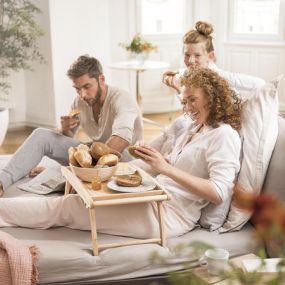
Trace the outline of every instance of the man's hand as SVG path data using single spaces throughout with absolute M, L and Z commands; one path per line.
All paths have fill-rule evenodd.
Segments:
M 80 121 L 78 116 L 61 116 L 60 119 L 61 125 L 61 129 L 63 133 L 71 130 L 77 126 L 79 125 Z
M 44 169 L 45 171 L 45 168 L 40 166 L 36 166 L 36 167 L 32 169 L 29 173 L 29 177 L 34 177 L 41 173 Z
M 129 146 L 129 142 L 125 140 L 118 136 L 112 135 L 106 142 L 106 143 L 110 148 L 115 150 L 121 153 L 123 152 L 125 148 Z

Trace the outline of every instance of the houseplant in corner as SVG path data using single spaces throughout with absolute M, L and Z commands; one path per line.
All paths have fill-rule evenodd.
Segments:
M 121 43 L 119 43 L 120 46 L 124 48 L 131 53 L 131 58 L 141 64 L 148 58 L 150 52 L 157 51 L 157 46 L 150 42 L 143 39 L 139 33 L 133 37 L 133 38 L 129 44 Z
M 44 62 L 44 59 L 39 50 L 37 39 L 44 34 L 42 30 L 36 22 L 35 15 L 41 12 L 39 8 L 34 5 L 30 0 L 0 0 L 0 123 L 0 146 L 6 134 L 8 123 L 9 92 L 12 85 L 9 82 L 9 78 L 12 72 L 22 70 L 32 70 L 31 65 L 32 61 L 37 61 Z

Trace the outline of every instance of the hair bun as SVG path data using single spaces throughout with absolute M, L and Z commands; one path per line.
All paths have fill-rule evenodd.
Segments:
M 208 36 L 212 34 L 214 30 L 213 25 L 210 24 L 206 22 L 200 21 L 198 21 L 195 25 L 195 29 L 201 34 L 205 35 L 203 36 Z

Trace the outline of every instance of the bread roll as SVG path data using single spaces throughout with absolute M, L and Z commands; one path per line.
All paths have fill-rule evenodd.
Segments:
M 79 150 L 84 150 L 88 152 L 90 151 L 88 145 L 84 144 L 80 144 L 76 147 L 78 151 Z
M 138 146 L 134 145 L 133 146 L 129 146 L 128 149 L 128 150 L 130 154 L 131 155 L 136 158 L 140 158 L 140 156 L 135 153 L 135 149 L 136 150 Z
M 74 109 L 70 111 L 69 116 L 72 116 L 70 117 L 75 116 L 76 116 L 80 114 L 81 111 L 78 109 Z
M 74 147 L 70 147 L 68 150 L 68 155 L 70 164 L 74 165 L 75 166 L 79 166 L 79 165 L 77 161 L 74 156 L 74 153 L 78 150 Z
M 74 154 L 75 159 L 76 159 L 80 166 L 84 168 L 88 168 L 92 167 L 92 158 L 89 152 L 83 149 L 77 149 L 77 150 Z
M 122 157 L 122 154 L 119 152 L 113 149 L 110 149 L 110 153 L 113 154 L 117 156 L 119 161 L 121 161 Z
M 118 161 L 119 161 L 118 156 L 117 156 L 114 154 L 107 154 L 102 156 L 101 156 L 97 163 L 97 166 L 102 165 L 102 166 L 106 165 L 109 166 L 113 166 L 117 165 Z
M 91 146 L 90 148 L 90 152 L 92 156 L 95 160 L 98 160 L 101 156 L 109 154 L 111 151 L 109 147 L 105 144 L 100 142 L 94 142 Z
M 116 181 L 117 185 L 127 187 L 135 187 L 139 186 L 142 182 L 142 178 L 140 174 L 139 174 L 137 170 L 134 174 L 129 175 L 125 175 L 117 176 Z

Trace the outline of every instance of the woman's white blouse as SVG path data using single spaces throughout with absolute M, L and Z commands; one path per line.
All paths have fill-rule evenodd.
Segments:
M 184 129 L 186 130 L 176 140 L 171 153 L 167 157 L 171 165 L 184 171 L 190 174 L 201 178 L 208 179 L 213 183 L 217 192 L 224 202 L 230 195 L 231 197 L 235 179 L 240 167 L 240 159 L 241 141 L 237 131 L 227 124 L 221 124 L 218 128 L 204 127 L 201 133 L 195 133 L 199 127 L 193 123 Z M 167 185 L 167 190 L 191 200 L 199 202 L 201 209 L 209 202 L 202 199 L 196 195 L 191 193 L 191 189 L 186 189 L 167 176 L 162 175 L 158 175 L 157 180 L 164 185 Z M 193 134 L 195 134 L 189 143 L 186 143 Z

